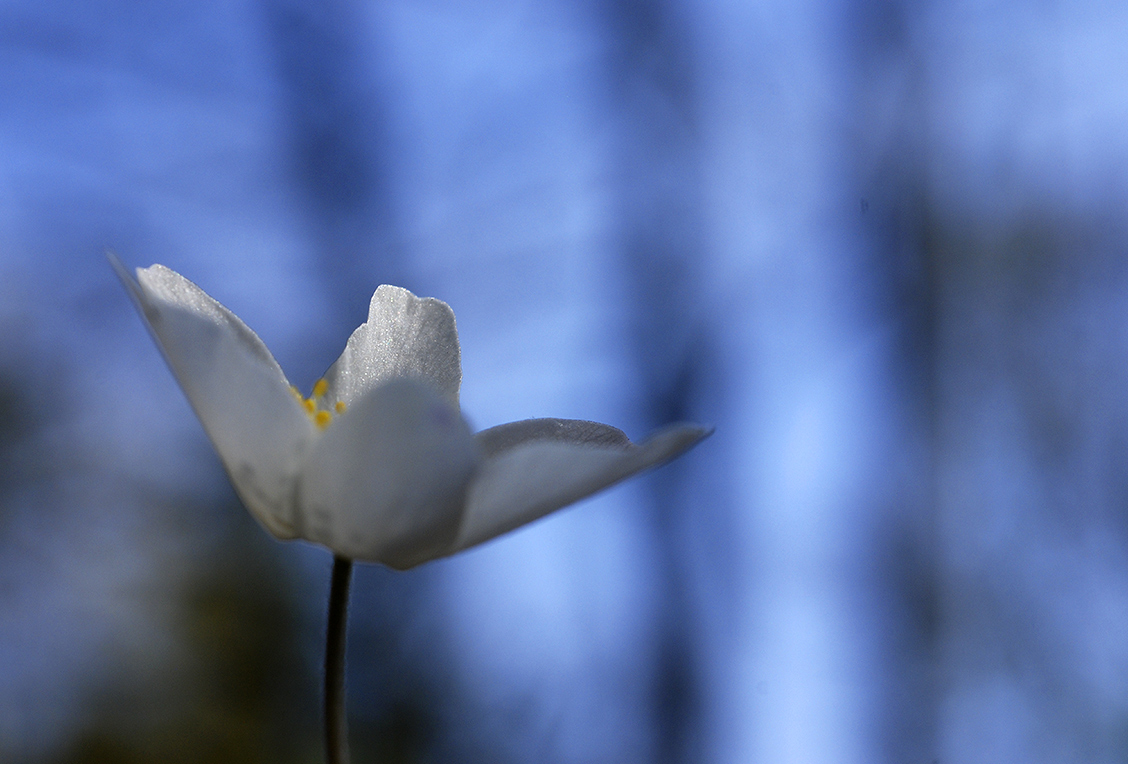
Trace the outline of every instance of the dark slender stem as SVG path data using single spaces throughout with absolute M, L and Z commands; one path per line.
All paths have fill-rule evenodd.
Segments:
M 324 696 L 324 722 L 326 757 L 327 764 L 348 764 L 347 723 L 344 688 L 344 678 L 346 631 L 349 590 L 352 567 L 352 560 L 335 555 L 332 572 L 329 601 L 325 661 Z

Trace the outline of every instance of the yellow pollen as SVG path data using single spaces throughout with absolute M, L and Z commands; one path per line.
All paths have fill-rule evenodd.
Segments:
M 329 385 L 325 379 L 320 379 L 314 384 L 312 398 L 318 398 L 324 396 L 328 389 Z
M 302 399 L 302 404 L 306 410 L 310 414 L 314 414 L 316 406 L 312 399 Z
M 342 401 L 337 401 L 334 408 L 338 414 L 344 413 L 346 409 L 346 404 Z
M 319 428 L 324 429 L 328 427 L 332 419 L 332 415 L 327 411 L 318 411 L 314 416 L 314 422 Z

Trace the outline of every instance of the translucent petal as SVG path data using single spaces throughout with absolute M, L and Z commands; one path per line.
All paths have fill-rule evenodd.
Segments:
M 478 433 L 476 437 L 485 457 L 491 457 L 531 441 L 553 441 L 578 445 L 594 445 L 627 450 L 632 444 L 624 432 L 609 425 L 583 420 L 568 420 L 552 418 L 541 418 L 518 421 L 494 427 Z
M 711 433 L 710 429 L 692 425 L 676 425 L 658 432 L 639 445 L 632 444 L 621 431 L 606 425 L 581 420 L 523 420 L 484 431 L 477 436 L 486 458 L 470 486 L 465 513 L 452 552 L 476 545 L 586 497 L 619 481 L 677 456 Z
M 138 307 L 220 457 L 236 489 L 249 511 L 277 538 L 293 538 L 296 534 L 293 523 L 293 483 L 302 457 L 314 435 L 313 426 L 292 395 L 284 374 L 264 344 L 242 321 L 188 280 L 160 264 L 137 270 L 136 282 L 116 257 L 110 260 Z
M 418 298 L 406 289 L 382 284 L 371 299 L 368 321 L 353 332 L 343 353 L 325 375 L 329 384 L 328 403 L 331 407 L 339 400 L 351 406 L 377 385 L 394 378 L 405 377 L 426 380 L 457 406 L 461 379 L 460 352 L 454 314 L 447 304 L 435 298 Z
M 457 532 L 468 483 L 479 461 L 479 451 L 469 429 L 456 408 L 427 384 L 408 379 L 397 379 L 376 387 L 334 421 L 304 464 L 298 491 L 301 513 L 299 532 L 305 538 L 327 546 L 339 555 L 358 560 L 382 563 L 402 570 L 448 552 Z

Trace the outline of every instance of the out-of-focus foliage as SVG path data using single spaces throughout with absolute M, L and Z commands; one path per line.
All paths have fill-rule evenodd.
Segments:
M 225 533 L 200 550 L 209 563 L 194 570 L 168 594 L 178 611 L 171 621 L 179 652 L 175 668 L 142 678 L 142 683 L 110 681 L 89 699 L 92 716 L 59 760 L 76 764 L 100 764 L 142 762 L 302 762 L 318 760 L 317 683 L 299 648 L 305 629 L 292 597 L 286 569 L 279 564 L 278 551 L 257 535 L 257 529 L 238 519 L 232 506 L 234 532 Z M 170 510 L 187 518 L 202 509 L 190 505 Z

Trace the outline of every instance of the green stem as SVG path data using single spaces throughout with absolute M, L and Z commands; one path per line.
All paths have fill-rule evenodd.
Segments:
M 347 613 L 352 560 L 334 555 L 330 590 L 326 644 L 324 690 L 324 724 L 326 756 L 326 764 L 349 764 L 347 737 L 347 717 L 345 708 L 344 675 Z

